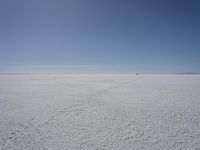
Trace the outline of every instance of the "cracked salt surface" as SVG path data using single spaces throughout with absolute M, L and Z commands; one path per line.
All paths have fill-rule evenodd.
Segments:
M 56 150 L 60 149 L 71 150 L 107 150 L 158 149 L 162 150 L 177 149 L 182 149 L 200 150 L 200 75 L 142 75 L 138 76 L 132 75 L 0 75 L 0 149 L 5 150 Z

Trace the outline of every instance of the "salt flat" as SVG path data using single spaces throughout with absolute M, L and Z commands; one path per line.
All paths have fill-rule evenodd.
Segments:
M 0 150 L 30 150 L 58 150 L 62 149 L 69 150 L 130 150 L 139 149 L 164 150 L 183 149 L 200 150 L 200 75 L 138 75 L 99 75 L 94 75 L 0 75 Z

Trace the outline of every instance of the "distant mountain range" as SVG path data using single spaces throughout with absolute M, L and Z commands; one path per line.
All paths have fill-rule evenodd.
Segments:
M 184 72 L 180 73 L 175 73 L 178 74 L 200 74 L 200 73 L 196 72 Z
M 17 72 L 6 73 L 0 72 L 0 75 L 27 75 L 42 74 L 57 74 L 55 73 L 25 73 L 21 72 L 23 73 Z M 179 74 L 182 75 L 180 74 L 185 75 L 183 74 L 188 75 L 200 75 L 200 72 L 181 72 L 179 73 L 163 73 L 166 74 Z M 128 73 L 127 74 L 134 74 L 139 75 L 139 73 Z M 69 73 L 57 73 L 60 74 L 71 74 Z M 142 73 L 140 73 L 140 74 L 144 74 Z M 155 73 L 150 73 L 153 74 Z M 88 74 L 90 74 L 89 72 Z M 99 74 L 101 74 L 100 72 Z M 127 73 L 123 73 L 125 74 Z M 156 72 L 155 74 L 157 74 Z M 162 72 L 161 74 L 163 74 Z

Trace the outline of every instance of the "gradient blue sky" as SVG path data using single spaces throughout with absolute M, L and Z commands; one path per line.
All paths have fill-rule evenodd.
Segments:
M 200 72 L 200 0 L 31 0 L 0 0 L 0 72 L 34 72 L 50 71 L 57 72 L 61 71 L 72 72 L 80 71 L 87 72 L 98 72 L 102 73 L 111 72 L 119 72 L 123 73 L 130 72 L 157 73 L 196 72 Z

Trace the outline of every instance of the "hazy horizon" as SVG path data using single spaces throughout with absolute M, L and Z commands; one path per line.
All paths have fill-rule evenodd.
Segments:
M 135 73 L 144 74 L 200 74 L 200 72 L 196 71 L 178 71 L 174 70 L 174 71 L 154 70 L 148 69 L 150 70 L 140 70 L 138 67 L 137 69 L 133 67 L 132 68 L 129 66 L 116 66 L 108 65 L 104 66 L 90 65 L 10 65 L 3 68 L 3 66 L 0 70 L 0 74 L 137 74 Z

